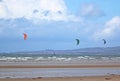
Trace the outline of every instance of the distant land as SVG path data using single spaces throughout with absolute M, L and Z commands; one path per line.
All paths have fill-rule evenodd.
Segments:
M 13 53 L 22 54 L 51 54 L 55 55 L 60 54 L 75 54 L 73 55 L 78 54 L 76 55 L 80 54 L 83 54 L 92 55 L 90 54 L 94 55 L 92 54 L 97 55 L 104 55 L 102 54 L 109 55 L 107 54 L 111 55 L 115 55 L 113 54 L 118 55 L 120 55 L 120 46 L 116 46 L 118 47 L 101 47 L 87 48 L 74 49 L 70 50 L 49 50 L 51 49 L 46 50 L 34 51 L 29 51 L 19 52 L 15 52 Z

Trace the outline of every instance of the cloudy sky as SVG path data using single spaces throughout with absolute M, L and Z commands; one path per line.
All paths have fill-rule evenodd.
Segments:
M 34 51 L 48 49 L 74 49 L 90 47 L 103 47 L 116 46 L 120 46 L 120 0 L 0 0 L 0 52 L 5 52 L 26 51 Z M 26 41 L 23 38 L 23 33 L 27 33 L 28 37 Z M 75 40 L 76 38 L 80 39 L 80 45 L 76 45 L 76 41 Z M 107 43 L 108 44 L 104 45 L 102 39 L 106 39 Z

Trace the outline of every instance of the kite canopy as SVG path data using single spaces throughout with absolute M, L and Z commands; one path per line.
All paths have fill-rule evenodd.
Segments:
M 77 43 L 75 44 L 79 45 L 80 42 L 79 39 L 76 39 L 76 40 Z
M 27 34 L 25 33 L 23 33 L 24 37 L 24 40 L 27 40 Z
M 104 46 L 106 44 L 106 40 L 104 39 L 102 39 L 104 43 Z

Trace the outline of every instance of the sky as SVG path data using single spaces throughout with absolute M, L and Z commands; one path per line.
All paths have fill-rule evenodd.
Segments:
M 55 50 L 79 49 L 80 48 L 101 47 L 107 47 L 120 46 L 120 4 L 120 0 L 0 0 L 0 52 L 4 52 L 33 51 L 46 50 L 50 49 Z M 23 35 L 25 32 L 28 36 L 27 40 L 24 40 Z M 76 46 L 76 42 L 75 38 L 80 40 L 80 44 Z M 108 42 L 104 45 L 102 39 L 104 39 Z

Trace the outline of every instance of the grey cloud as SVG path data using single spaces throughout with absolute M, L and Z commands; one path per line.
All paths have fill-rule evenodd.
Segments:
M 39 10 L 35 9 L 33 12 L 34 14 L 39 12 Z
M 3 0 L 0 0 L 1 3 Z

